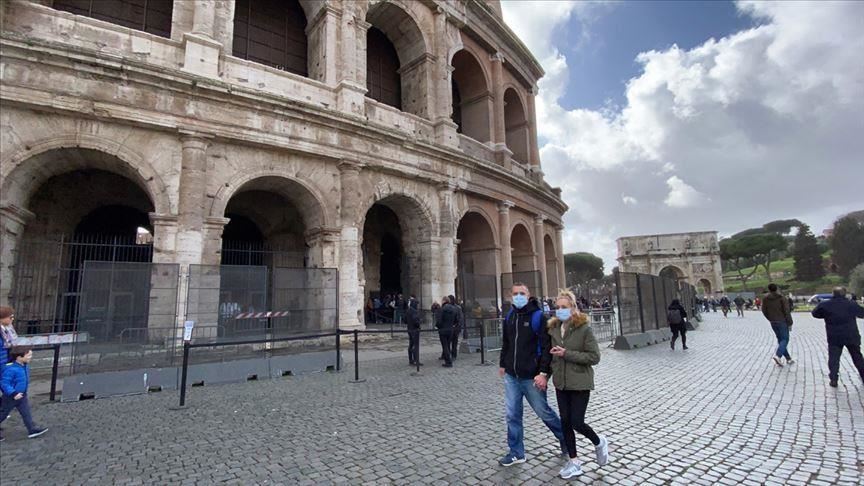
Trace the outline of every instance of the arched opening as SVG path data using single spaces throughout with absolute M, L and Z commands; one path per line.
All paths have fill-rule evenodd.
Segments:
M 671 279 L 676 281 L 681 280 L 686 278 L 684 273 L 678 266 L 670 265 L 665 267 L 661 270 L 659 274 L 661 277 Z
M 102 0 L 53 0 L 53 8 L 79 15 L 85 16 L 164 37 L 170 37 L 173 9 L 173 0 L 114 0 L 110 1 Z
M 513 273 L 535 271 L 535 255 L 530 235 L 527 228 L 521 224 L 516 224 L 511 232 L 512 270 Z M 531 289 L 533 291 L 537 293 L 538 289 Z
M 308 45 L 306 33 L 307 20 L 304 12 L 297 0 L 237 0 L 235 6 L 233 48 L 234 56 L 303 76 L 308 76 Z
M 401 294 L 404 301 L 413 294 L 423 304 L 423 283 L 432 276 L 424 271 L 424 255 L 428 258 L 429 235 L 431 230 L 431 223 L 420 208 L 419 204 L 406 196 L 390 195 L 372 204 L 365 214 L 361 244 L 362 260 L 360 281 L 365 282 L 363 291 L 367 322 L 379 322 L 393 319 L 399 320 L 401 313 L 396 312 L 396 301 Z M 394 302 L 390 307 L 387 302 Z
M 520 98 L 516 90 L 512 88 L 508 88 L 505 92 L 504 96 L 505 134 L 507 147 L 513 152 L 513 158 L 520 163 L 528 165 L 529 160 L 528 152 L 529 144 L 529 129 L 524 107 Z
M 711 282 L 707 279 L 700 279 L 699 281 L 699 285 L 702 291 L 702 294 L 706 296 L 710 296 L 712 293 L 712 287 Z
M 497 315 L 498 303 L 498 280 L 496 264 L 497 256 L 493 230 L 491 225 L 481 213 L 469 211 L 460 220 L 457 230 L 457 268 L 456 293 L 464 303 L 467 318 L 493 317 Z
M 560 282 L 558 274 L 558 261 L 556 249 L 553 241 L 550 235 L 546 234 L 544 238 L 544 251 L 546 260 L 545 265 L 547 285 L 546 283 L 547 296 L 551 297 L 557 295 L 558 287 L 564 284 Z
M 452 62 L 453 71 L 451 84 L 453 97 L 452 118 L 457 125 L 458 132 L 482 142 L 490 141 L 490 113 L 492 109 L 492 100 L 485 75 L 478 61 L 472 54 L 465 50 L 461 50 L 454 55 Z
M 73 169 L 63 173 L 58 167 L 87 166 L 87 156 L 92 155 L 97 166 L 99 158 L 111 157 L 106 154 L 83 150 L 63 149 L 44 154 L 53 174 L 32 191 L 24 203 L 35 216 L 26 224 L 19 244 L 10 293 L 10 302 L 16 309 L 17 319 L 26 326 L 22 332 L 33 333 L 75 329 L 78 321 L 80 290 L 82 271 L 89 262 L 113 262 L 144 263 L 151 262 L 153 229 L 148 215 L 155 210 L 151 199 L 139 184 L 121 175 L 99 169 Z M 147 328 L 149 289 L 146 283 L 150 273 L 145 270 L 128 281 L 129 288 L 120 293 L 105 287 L 104 302 L 99 303 L 100 335 L 92 337 L 114 337 L 124 328 Z M 89 304 L 93 304 L 102 297 L 91 290 Z M 123 162 L 112 158 L 116 168 L 123 166 Z M 138 277 L 144 280 L 141 285 L 135 286 Z
M 390 2 L 381 2 L 370 6 L 365 19 L 371 26 L 367 32 L 366 56 L 367 66 L 366 71 L 367 97 L 415 115 L 428 118 L 427 93 L 429 85 L 428 72 L 432 62 L 425 56 L 428 52 L 423 34 L 414 19 L 402 8 Z

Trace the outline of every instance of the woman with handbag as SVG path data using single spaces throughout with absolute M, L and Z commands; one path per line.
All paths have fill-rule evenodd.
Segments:
M 608 442 L 605 437 L 597 435 L 593 429 L 585 423 L 585 415 L 591 392 L 594 388 L 593 366 L 600 362 L 600 354 L 599 347 L 588 322 L 587 316 L 578 310 L 575 297 L 571 292 L 562 290 L 556 301 L 555 316 L 548 320 L 547 329 L 551 341 L 552 367 L 552 374 L 569 460 L 559 473 L 561 478 L 568 479 L 582 474 L 581 463 L 577 460 L 577 455 L 574 431 L 589 439 L 594 446 L 598 465 L 602 466 L 608 463 Z

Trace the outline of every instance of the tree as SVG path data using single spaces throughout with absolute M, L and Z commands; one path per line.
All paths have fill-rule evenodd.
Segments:
M 809 227 L 806 224 L 801 226 L 795 238 L 793 254 L 795 273 L 795 278 L 799 281 L 813 281 L 821 279 L 825 274 L 822 257 L 816 237 L 812 233 Z
M 770 271 L 770 265 L 776 252 L 786 250 L 787 242 L 780 234 L 772 233 L 763 233 L 761 234 L 753 234 L 725 239 L 720 242 L 721 259 L 726 260 L 731 267 L 738 272 L 740 280 L 745 291 L 747 290 L 746 283 L 755 273 L 760 265 L 764 267 L 769 280 L 771 280 Z M 744 269 L 748 267 L 750 262 L 754 263 L 750 271 L 745 275 Z
M 860 298 L 864 293 L 864 262 L 855 267 L 850 273 L 848 288 L 849 291 L 854 294 Z
M 602 259 L 593 254 L 585 252 L 564 254 L 565 272 L 567 277 L 566 282 L 568 286 L 593 279 L 601 279 L 604 275 L 604 265 Z
M 834 226 L 832 234 L 829 241 L 832 251 L 832 258 L 838 269 L 838 273 L 845 278 L 848 277 L 853 268 L 864 261 L 864 225 L 852 217 L 846 216 L 837 221 Z
M 742 284 L 743 290 L 747 292 L 747 282 L 755 273 L 759 266 L 753 265 L 751 271 L 745 275 L 744 269 L 748 267 L 747 261 L 752 257 L 745 252 L 741 247 L 739 239 L 729 238 L 719 241 L 721 258 L 730 267 L 738 273 L 738 279 Z
M 746 244 L 754 253 L 754 257 L 765 269 L 767 278 L 771 283 L 770 265 L 776 253 L 785 251 L 788 245 L 788 243 L 784 237 L 779 234 L 767 234 L 755 235 L 743 238 L 741 240 L 747 240 Z

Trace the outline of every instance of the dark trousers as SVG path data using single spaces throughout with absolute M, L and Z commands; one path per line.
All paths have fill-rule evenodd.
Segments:
M 419 361 L 419 334 L 420 334 L 418 330 L 410 330 L 408 333 L 409 342 L 408 351 L 409 363 L 414 364 Z
M 450 353 L 452 359 L 456 359 L 458 352 L 458 345 L 460 333 L 460 329 L 454 329 L 451 335 L 450 346 Z
M 445 364 L 452 364 L 451 349 L 451 336 L 453 332 L 449 331 L 439 333 L 442 349 L 442 356 L 444 360 Z
M 585 415 L 590 396 L 590 390 L 556 390 L 556 394 L 564 437 L 564 441 L 570 458 L 577 458 L 576 441 L 574 430 L 590 440 L 595 446 L 600 444 L 600 439 L 591 427 L 584 422 Z
M 673 347 L 680 334 L 682 345 L 686 347 L 686 322 L 681 324 L 674 324 L 670 325 L 673 337 L 672 338 L 672 345 Z
M 22 418 L 23 422 L 29 433 L 32 433 L 36 428 L 33 422 L 29 404 L 28 398 L 25 394 L 20 400 L 14 400 L 12 397 L 4 395 L 0 401 L 0 423 L 2 423 L 11 412 L 13 409 L 17 409 Z
M 829 370 L 829 378 L 832 380 L 837 380 L 839 376 L 839 365 L 844 345 L 830 344 L 828 348 L 829 354 L 828 362 Z M 853 345 L 845 344 L 854 364 L 863 380 L 864 380 L 864 357 L 863 357 L 860 349 L 860 345 L 856 344 Z

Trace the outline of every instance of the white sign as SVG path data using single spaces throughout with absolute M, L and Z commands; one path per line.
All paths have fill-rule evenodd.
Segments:
M 40 334 L 27 336 L 18 336 L 13 343 L 15 345 L 21 345 L 36 346 L 42 345 L 65 344 L 88 342 L 88 334 L 85 332 L 74 333 L 76 332 L 70 332 L 68 333 Z
M 184 332 L 183 337 L 184 341 L 191 341 L 192 337 L 192 333 L 194 325 L 194 321 L 190 320 L 186 320 L 184 324 Z

